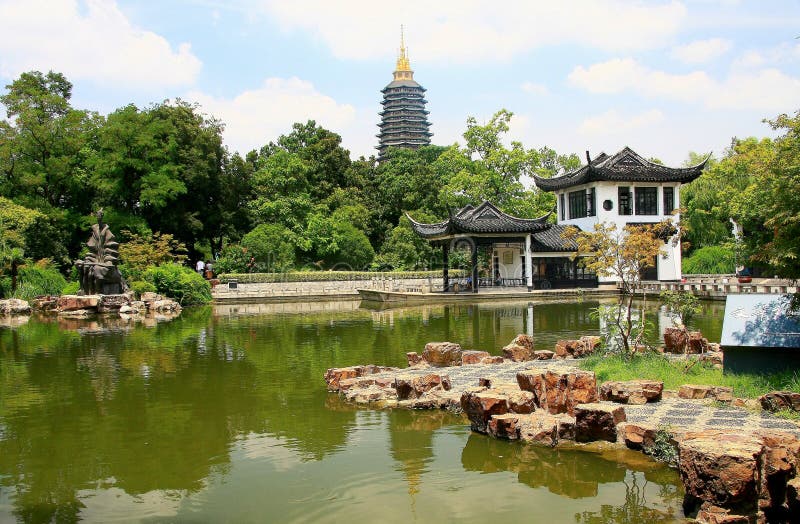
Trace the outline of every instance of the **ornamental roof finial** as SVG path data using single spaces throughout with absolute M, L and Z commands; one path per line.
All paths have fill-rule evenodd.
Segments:
M 413 72 L 411 69 L 404 41 L 404 29 L 401 23 L 401 44 L 395 72 L 395 79 L 406 78 L 413 78 Z M 399 76 L 398 73 L 402 73 Z

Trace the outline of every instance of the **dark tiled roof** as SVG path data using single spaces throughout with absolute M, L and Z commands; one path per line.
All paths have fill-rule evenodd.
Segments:
M 565 229 L 570 226 L 560 224 L 551 224 L 549 228 L 533 234 L 532 243 L 532 252 L 573 252 L 577 250 L 577 244 L 572 240 L 563 239 L 562 235 Z
M 424 90 L 421 85 L 412 79 L 402 79 L 400 80 L 394 80 L 388 84 L 382 91 L 392 88 L 401 87 L 413 87 L 420 88 Z
M 407 215 L 415 232 L 423 238 L 433 238 L 462 233 L 485 234 L 520 233 L 533 233 L 545 230 L 552 225 L 546 223 L 547 215 L 534 219 L 525 219 L 512 216 L 505 213 L 489 202 L 485 201 L 477 207 L 467 206 L 455 212 L 448 220 L 432 224 L 423 224 L 415 221 Z
M 701 173 L 705 166 L 707 159 L 698 165 L 686 168 L 672 168 L 653 163 L 644 158 L 626 146 L 614 155 L 609 157 L 603 153 L 589 163 L 576 170 L 561 176 L 552 178 L 542 178 L 534 175 L 534 181 L 537 187 L 546 191 L 552 191 L 571 187 L 596 181 L 646 182 L 654 183 L 667 182 L 687 183 L 697 178 Z

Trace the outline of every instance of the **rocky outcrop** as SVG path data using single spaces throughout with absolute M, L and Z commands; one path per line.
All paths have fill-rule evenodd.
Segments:
M 58 312 L 63 312 L 81 310 L 96 310 L 98 304 L 100 300 L 100 295 L 84 295 L 80 296 L 76 295 L 63 295 L 58 299 L 57 308 Z
M 468 365 L 479 364 L 483 363 L 483 359 L 490 357 L 489 353 L 485 351 L 467 350 L 462 351 L 461 358 L 461 365 Z
M 97 305 L 97 309 L 98 313 L 118 312 L 123 306 L 129 306 L 131 302 L 131 298 L 130 295 L 124 294 L 119 294 L 115 295 L 100 295 Z
M 600 343 L 600 337 L 594 336 L 585 336 L 577 340 L 560 340 L 556 343 L 555 350 L 556 355 L 561 358 L 580 358 L 588 355 L 594 352 L 595 347 Z
M 536 405 L 551 414 L 568 413 L 573 416 L 575 406 L 582 403 L 588 403 L 597 401 L 597 392 L 596 379 L 593 372 L 573 370 L 563 373 L 541 369 L 531 369 L 517 373 L 517 381 L 520 389 L 532 392 L 535 397 Z
M 763 409 L 772 412 L 784 410 L 800 411 L 800 393 L 789 391 L 774 391 L 759 397 L 758 401 Z
M 733 399 L 733 391 L 731 387 L 688 384 L 680 385 L 677 396 L 684 399 L 710 399 L 717 400 L 721 402 L 731 402 Z
M 0 300 L 0 315 L 26 315 L 31 313 L 31 306 L 27 301 L 19 299 L 12 298 L 10 299 Z
M 797 475 L 797 467 L 800 444 L 795 436 L 778 432 L 766 434 L 750 433 L 733 433 L 716 431 L 688 432 L 679 443 L 680 473 L 686 491 L 684 509 L 688 515 L 698 511 L 698 516 L 711 523 L 715 519 L 742 516 L 770 522 L 789 522 L 794 494 L 792 481 Z
M 661 400 L 663 389 L 663 382 L 650 380 L 634 380 L 632 381 L 608 381 L 601 385 L 599 389 L 599 394 L 600 400 L 604 400 L 629 404 L 644 404 L 648 402 L 653 402 Z
M 598 403 L 589 403 L 575 406 L 575 441 L 580 442 L 589 442 L 601 440 L 612 442 L 617 442 L 617 425 L 626 421 L 624 407 Z
M 462 350 L 460 345 L 452 342 L 431 342 L 426 344 L 422 356 L 423 359 L 432 366 L 437 367 L 460 366 L 462 357 Z
M 467 391 L 462 394 L 460 401 L 460 406 L 464 413 L 470 421 L 471 430 L 481 433 L 487 433 L 487 426 L 492 416 L 509 413 L 508 399 L 505 393 L 495 390 L 487 390 L 485 391 Z
M 376 366 L 374 365 L 360 365 L 341 368 L 329 368 L 326 372 L 324 376 L 327 385 L 328 391 L 335 392 L 340 390 L 340 384 L 343 380 L 357 378 L 388 371 L 394 371 L 398 368 Z
M 432 373 L 423 376 L 409 377 L 405 377 L 399 376 L 395 378 L 394 385 L 397 395 L 397 400 L 417 399 L 421 398 L 424 393 L 434 389 L 438 389 L 446 391 L 451 389 L 451 384 L 449 378 L 445 375 L 434 374 Z

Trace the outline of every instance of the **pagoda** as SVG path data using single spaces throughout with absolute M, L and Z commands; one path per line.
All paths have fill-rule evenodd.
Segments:
M 433 134 L 429 131 L 430 123 L 427 118 L 429 112 L 424 108 L 427 102 L 424 97 L 425 88 L 414 80 L 404 41 L 403 30 L 401 25 L 401 45 L 393 80 L 381 91 L 384 96 L 382 103 L 383 109 L 381 113 L 380 133 L 376 135 L 379 139 L 379 144 L 377 148 L 379 152 L 378 160 L 382 162 L 386 157 L 388 148 L 395 147 L 416 149 L 430 144 L 430 138 Z

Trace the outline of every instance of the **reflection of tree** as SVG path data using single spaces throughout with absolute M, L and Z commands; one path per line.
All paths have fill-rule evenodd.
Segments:
M 732 337 L 742 346 L 795 347 L 800 343 L 800 320 L 795 316 L 789 315 L 791 304 L 791 295 L 781 295 L 766 303 L 754 304 L 751 313 L 754 318 L 745 322 L 741 331 L 732 332 Z
M 647 506 L 645 490 L 647 486 L 647 481 L 642 473 L 629 472 L 622 482 L 625 488 L 624 502 L 620 505 L 603 504 L 599 511 L 585 511 L 574 516 L 577 523 L 596 524 L 638 524 L 644 522 L 680 522 L 685 521 L 677 515 L 652 508 Z

